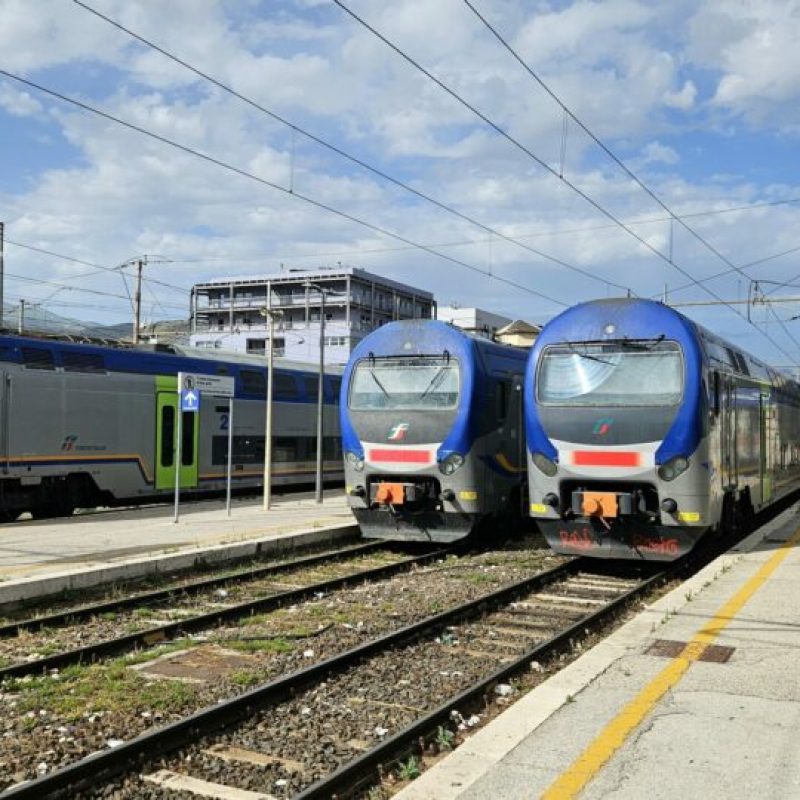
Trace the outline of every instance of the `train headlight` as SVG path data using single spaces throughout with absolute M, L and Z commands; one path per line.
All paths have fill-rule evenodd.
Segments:
M 665 481 L 672 481 L 688 469 L 689 465 L 689 460 L 681 455 L 670 460 L 659 467 L 658 472 L 659 477 Z
M 348 451 L 345 456 L 347 463 L 355 470 L 359 472 L 364 469 L 364 460 L 355 453 L 350 451 Z
M 532 457 L 532 459 L 537 468 L 548 477 L 553 477 L 557 472 L 558 468 L 556 463 L 540 452 L 535 452 Z
M 443 474 L 448 476 L 453 474 L 464 462 L 464 457 L 457 453 L 451 453 L 439 463 L 439 469 Z

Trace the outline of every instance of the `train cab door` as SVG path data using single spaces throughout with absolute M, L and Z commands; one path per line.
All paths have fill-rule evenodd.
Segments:
M 736 419 L 736 396 L 734 380 L 728 376 L 721 376 L 722 408 L 721 448 L 722 454 L 722 477 L 723 489 L 734 489 L 737 484 Z
M 156 489 L 174 489 L 176 465 L 175 460 L 178 455 L 177 429 L 178 399 L 175 391 L 157 391 L 156 398 Z M 181 424 L 180 471 L 180 487 L 184 489 L 195 488 L 198 484 L 198 467 L 199 413 L 183 412 Z
M 772 475 L 774 460 L 774 455 L 772 451 L 773 440 L 772 421 L 772 409 L 770 403 L 770 398 L 768 394 L 762 393 L 760 397 L 760 461 L 761 503 L 765 504 L 770 501 L 773 492 Z
M 9 472 L 10 464 L 10 414 L 11 392 L 11 377 L 4 371 L 0 369 L 0 468 L 5 475 Z

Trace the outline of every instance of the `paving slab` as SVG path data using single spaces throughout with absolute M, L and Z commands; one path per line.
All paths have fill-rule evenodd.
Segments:
M 619 748 L 600 767 L 586 766 L 582 774 L 593 776 L 577 794 L 555 793 L 553 797 L 636 799 L 711 796 L 735 798 L 768 797 L 800 797 L 800 759 L 796 759 L 800 714 L 800 671 L 796 668 L 800 647 L 800 547 L 795 547 L 733 617 L 716 618 L 720 609 L 745 586 L 800 527 L 795 507 L 785 512 L 677 588 L 660 598 L 598 645 L 530 693 L 397 795 L 398 800 L 467 800 L 532 798 L 543 795 L 591 744 L 611 741 L 606 727 L 675 660 L 645 653 L 657 639 L 688 641 L 712 620 L 724 626 L 713 644 L 734 649 L 726 663 L 692 661 L 680 679 L 660 697 Z
M 0 609 L 68 589 L 85 588 L 103 583 L 134 578 L 154 572 L 165 572 L 188 568 L 200 562 L 215 563 L 318 544 L 325 544 L 357 536 L 357 529 L 341 489 L 325 491 L 323 504 L 316 503 L 313 492 L 287 494 L 275 497 L 270 511 L 264 511 L 260 498 L 235 498 L 228 517 L 223 500 L 206 500 L 182 504 L 179 522 L 173 522 L 173 507 L 169 505 L 146 506 L 96 512 L 59 519 L 22 521 L 0 526 Z

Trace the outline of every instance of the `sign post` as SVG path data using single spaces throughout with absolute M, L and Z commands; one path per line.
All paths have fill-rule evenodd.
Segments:
M 229 517 L 231 512 L 232 454 L 233 446 L 233 422 L 235 387 L 234 378 L 229 377 L 179 372 L 177 377 L 178 407 L 178 417 L 176 429 L 177 444 L 175 450 L 175 481 L 174 522 L 178 523 L 179 515 L 180 471 L 182 463 L 183 447 L 182 434 L 183 436 L 182 421 L 183 413 L 199 413 L 201 393 L 229 399 L 228 450 L 226 496 L 226 509 Z
M 200 405 L 200 393 L 194 381 L 194 377 L 190 374 L 179 372 L 177 378 L 178 409 L 176 431 L 176 445 L 173 451 L 174 455 L 175 465 L 174 523 L 178 523 L 179 517 L 180 473 L 182 464 L 183 446 L 183 430 L 182 421 L 184 413 L 198 413 Z

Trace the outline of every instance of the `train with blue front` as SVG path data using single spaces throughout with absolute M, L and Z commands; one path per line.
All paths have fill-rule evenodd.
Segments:
M 343 375 L 340 414 L 348 502 L 365 538 L 450 542 L 471 535 L 485 519 L 520 516 L 524 500 L 525 471 L 521 388 L 526 352 L 469 334 L 435 319 L 391 322 L 366 336 L 354 350 Z
M 800 384 L 665 305 L 643 299 L 608 299 L 588 302 L 570 308 L 545 325 L 529 355 L 525 378 L 525 418 L 531 515 L 555 552 L 618 559 L 673 560 L 690 551 L 708 531 L 728 531 L 797 488 L 800 477 Z
M 267 371 L 263 357 L 213 353 L 174 346 L 124 348 L 0 334 L 0 519 L 8 521 L 27 511 L 35 517 L 68 515 L 76 508 L 142 503 L 168 499 L 174 491 L 177 460 L 181 491 L 187 495 L 206 495 L 225 490 L 229 428 L 233 424 L 232 455 L 234 488 L 257 488 L 263 484 L 265 398 Z M 288 486 L 314 483 L 316 461 L 317 376 L 313 367 L 278 360 L 274 371 L 273 484 Z M 202 397 L 199 412 L 178 412 L 177 373 L 182 372 L 231 377 L 235 383 L 234 415 L 227 399 Z M 339 482 L 343 477 L 338 423 L 339 369 L 324 376 L 324 479 Z M 181 442 L 177 442 L 178 414 L 182 413 Z

